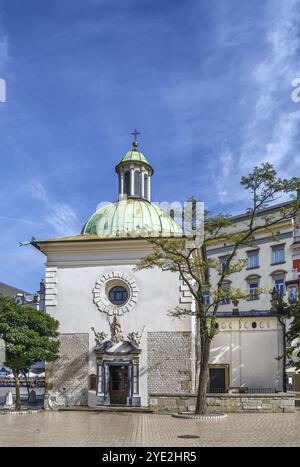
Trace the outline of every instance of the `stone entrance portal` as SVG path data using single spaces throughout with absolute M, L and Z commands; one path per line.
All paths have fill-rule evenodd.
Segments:
M 139 393 L 139 357 L 141 350 L 134 347 L 131 343 L 126 341 L 116 344 L 110 341 L 106 341 L 95 349 L 97 361 L 97 380 L 96 405 L 117 405 L 140 406 L 141 400 Z

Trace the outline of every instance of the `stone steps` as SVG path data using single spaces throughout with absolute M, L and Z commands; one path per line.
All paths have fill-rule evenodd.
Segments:
M 121 413 L 119 412 L 132 413 L 153 413 L 153 410 L 150 409 L 146 407 L 139 407 L 117 406 L 119 405 L 113 406 L 98 406 L 94 407 L 84 406 L 78 406 L 62 407 L 58 409 L 61 411 L 68 411 L 101 412 L 116 412 Z

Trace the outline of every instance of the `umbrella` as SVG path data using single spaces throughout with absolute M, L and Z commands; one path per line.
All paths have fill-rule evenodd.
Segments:
M 38 376 L 36 374 L 32 372 L 29 372 L 26 374 L 27 378 L 35 378 Z

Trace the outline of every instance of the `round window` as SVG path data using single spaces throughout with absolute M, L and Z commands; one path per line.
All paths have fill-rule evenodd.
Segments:
M 126 288 L 122 286 L 115 286 L 110 289 L 110 290 L 108 294 L 109 301 L 114 305 L 120 306 L 124 305 L 127 302 L 128 298 L 128 292 Z
M 256 322 L 252 322 L 252 328 L 256 328 L 257 327 L 257 323 Z

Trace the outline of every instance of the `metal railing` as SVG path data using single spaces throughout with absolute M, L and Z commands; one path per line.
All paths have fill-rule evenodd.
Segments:
M 241 388 L 236 388 L 235 387 L 236 391 L 235 393 L 246 394 L 272 394 L 276 392 L 275 388 L 259 388 L 243 387 L 239 387 Z M 228 393 L 230 388 L 226 389 L 222 388 L 208 388 L 208 394 L 226 394 Z
M 275 393 L 275 389 L 273 388 L 248 388 L 248 393 L 253 394 L 271 394 Z

